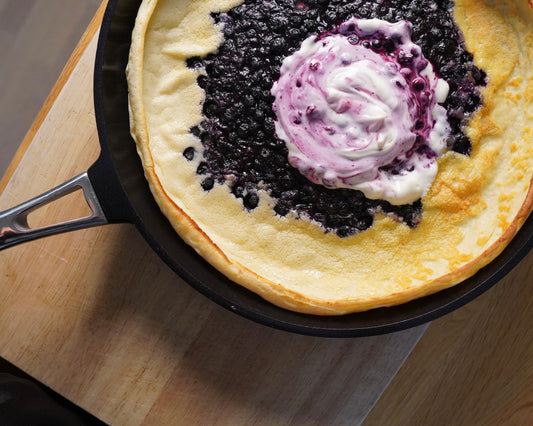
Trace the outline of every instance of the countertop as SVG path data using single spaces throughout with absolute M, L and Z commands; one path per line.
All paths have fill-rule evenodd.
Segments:
M 533 416 L 533 314 L 533 251 L 492 289 L 464 307 L 432 323 L 396 333 L 366 338 L 341 339 L 309 337 L 271 329 L 240 317 L 211 302 L 187 285 L 157 257 L 132 224 L 116 224 L 81 230 L 37 240 L 0 252 L 0 356 L 105 422 L 123 425 L 152 424 L 479 424 L 529 424 Z M 98 158 L 99 146 L 92 99 L 92 77 L 98 31 L 105 7 L 104 2 L 81 40 L 0 183 L 0 210 L 4 210 L 62 183 L 84 171 Z M 88 208 L 78 192 L 31 214 L 30 222 L 33 226 L 83 215 Z

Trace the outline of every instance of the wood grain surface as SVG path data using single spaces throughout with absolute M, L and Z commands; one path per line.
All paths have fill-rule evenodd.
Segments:
M 365 425 L 389 424 L 392 418 L 397 425 L 529 425 L 533 423 L 533 251 L 510 274 L 493 288 L 470 304 L 451 314 L 432 323 L 409 358 L 366 420 Z
M 349 425 L 361 423 L 426 329 L 421 327 L 390 335 L 361 339 L 326 339 L 294 335 L 255 324 L 221 308 L 197 293 L 166 267 L 131 225 L 112 225 L 52 236 L 0 252 L 0 355 L 105 422 L 123 425 L 152 424 L 226 424 L 237 425 L 330 424 Z M 2 183 L 0 210 L 6 209 L 63 182 L 87 169 L 97 157 L 99 150 L 92 101 L 92 80 L 97 24 L 95 20 L 81 44 L 81 54 L 71 60 Z M 82 215 L 86 207 L 75 196 L 42 209 L 35 222 L 60 220 L 66 215 Z
M 390 335 L 361 339 L 325 339 L 300 336 L 266 328 L 225 311 L 191 289 L 163 264 L 131 225 L 111 225 L 51 237 L 2 251 L 0 257 L 0 355 L 106 422 L 119 425 L 164 424 L 352 425 L 362 423 L 366 425 L 527 425 L 533 423 L 533 314 L 533 252 L 528 255 L 515 270 L 488 292 L 466 306 L 428 326 Z M 91 90 L 95 40 L 101 9 L 28 135 L 11 168 L 0 184 L 0 210 L 28 199 L 88 169 L 99 153 Z M 41 210 L 35 221 L 50 221 L 83 214 L 86 208 L 75 196 Z

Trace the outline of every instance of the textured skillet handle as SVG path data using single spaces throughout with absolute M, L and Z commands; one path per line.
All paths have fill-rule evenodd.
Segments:
M 61 185 L 16 207 L 0 213 L 0 250 L 39 238 L 56 234 L 99 225 L 107 224 L 108 221 L 100 204 L 87 173 L 85 172 Z M 83 191 L 87 203 L 91 210 L 91 214 L 85 217 L 38 228 L 30 228 L 27 220 L 29 213 L 51 202 L 67 195 L 79 189 Z

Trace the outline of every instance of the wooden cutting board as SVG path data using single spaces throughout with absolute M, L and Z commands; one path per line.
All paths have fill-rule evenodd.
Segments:
M 166 267 L 131 225 L 112 225 L 53 236 L 0 252 L 0 355 L 107 423 L 125 425 L 152 424 L 256 424 L 260 425 L 309 424 L 503 424 L 530 424 L 533 417 L 533 314 L 533 252 L 492 290 L 463 308 L 427 326 L 389 335 L 358 339 L 329 339 L 301 336 L 270 329 L 231 314 L 195 292 Z M 86 170 L 96 160 L 99 150 L 92 101 L 92 77 L 97 31 L 103 15 L 104 2 L 29 132 L 0 185 L 0 211 L 13 206 L 59 184 Z M 38 211 L 29 219 L 36 225 L 82 215 L 87 209 L 79 193 Z
M 362 421 L 419 339 L 425 326 L 392 335 L 350 340 L 313 338 L 274 330 L 248 321 L 219 307 L 194 291 L 171 271 L 154 253 L 132 225 L 111 225 L 45 238 L 0 252 L 0 355 L 104 421 L 113 424 L 251 424 L 323 423 L 352 424 Z M 1 183 L 0 211 L 41 193 L 84 171 L 96 160 L 99 150 L 92 100 L 92 76 L 98 28 L 104 9 L 100 9 Z M 33 226 L 83 215 L 87 208 L 79 194 L 42 208 L 29 218 Z

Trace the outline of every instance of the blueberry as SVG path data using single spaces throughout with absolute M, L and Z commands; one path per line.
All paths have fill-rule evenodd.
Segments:
M 244 187 L 241 185 L 234 185 L 232 189 L 232 193 L 238 198 L 242 198 L 244 193 Z
M 355 45 L 357 45 L 359 42 L 359 38 L 356 34 L 352 34 L 347 37 L 347 38 L 350 44 Z
M 204 190 L 207 191 L 211 190 L 214 186 L 214 178 L 210 176 L 208 177 L 207 177 L 202 181 L 201 185 Z
M 197 174 L 202 175 L 207 173 L 208 171 L 208 166 L 207 162 L 204 161 L 200 163 L 197 168 Z
M 188 161 L 192 161 L 194 159 L 195 153 L 195 148 L 193 147 L 188 147 L 183 151 L 183 155 Z
M 398 55 L 398 61 L 401 65 L 408 66 L 412 64 L 414 58 L 412 54 L 407 52 L 401 51 L 400 51 Z
M 243 201 L 244 206 L 248 209 L 251 210 L 255 209 L 258 205 L 259 201 L 259 196 L 255 193 L 249 193 L 244 196 Z
M 382 42 L 378 39 L 371 41 L 371 46 L 373 50 L 379 50 L 382 46 Z
M 451 148 L 468 156 L 472 144 L 463 132 L 468 118 L 481 104 L 480 87 L 486 84 L 486 74 L 474 65 L 451 15 L 453 3 L 449 0 L 309 0 L 280 0 L 274 1 L 244 0 L 242 4 L 225 13 L 214 13 L 212 19 L 223 24 L 224 41 L 217 51 L 201 58 L 189 58 L 186 65 L 195 69 L 205 69 L 207 75 L 198 76 L 198 84 L 205 90 L 205 101 L 203 107 L 204 121 L 191 129 L 191 133 L 203 142 L 203 158 L 196 171 L 202 178 L 202 187 L 207 191 L 217 182 L 225 182 L 228 175 L 232 175 L 230 187 L 235 197 L 242 198 L 244 208 L 251 210 L 257 207 L 259 183 L 275 199 L 275 214 L 283 216 L 292 211 L 300 217 L 308 217 L 323 226 L 325 231 L 334 233 L 343 238 L 372 226 L 374 213 L 380 210 L 409 226 L 415 226 L 421 219 L 421 202 L 406 206 L 393 206 L 383 201 L 366 199 L 360 191 L 346 190 L 329 190 L 319 185 L 312 184 L 288 163 L 286 144 L 277 138 L 274 127 L 273 98 L 269 92 L 273 83 L 278 77 L 282 60 L 299 49 L 303 40 L 312 34 L 322 37 L 335 33 L 344 33 L 352 44 L 364 43 L 367 47 L 392 55 L 406 70 L 413 66 L 414 53 L 399 51 L 402 40 L 397 37 L 359 36 L 347 25 L 338 30 L 334 28 L 351 17 L 388 19 L 392 22 L 406 19 L 413 23 L 412 37 L 434 66 L 436 73 L 446 79 L 450 86 L 450 92 L 445 104 L 452 131 L 450 142 Z M 400 173 L 404 165 L 400 163 L 387 166 L 391 173 Z M 421 82 L 413 81 L 411 86 L 421 93 L 426 89 Z M 197 154 L 188 148 L 182 154 L 191 161 Z M 415 149 L 422 149 L 418 141 Z
M 454 140 L 452 149 L 457 152 L 464 155 L 470 155 L 472 148 L 469 138 L 464 135 L 460 135 Z
M 413 90 L 417 92 L 420 92 L 425 89 L 426 85 L 424 80 L 421 78 L 417 78 L 413 80 L 411 84 Z

